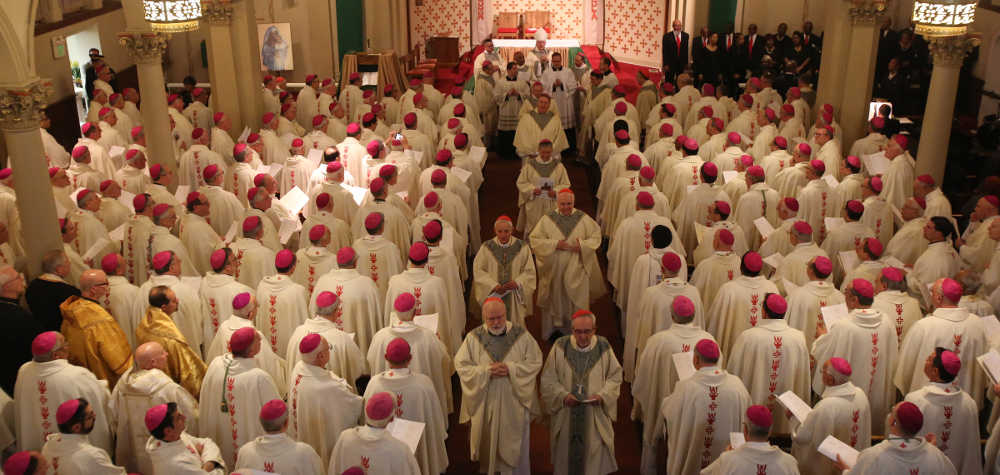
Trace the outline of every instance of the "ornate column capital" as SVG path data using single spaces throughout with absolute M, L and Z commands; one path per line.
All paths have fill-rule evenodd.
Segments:
M 874 25 L 878 17 L 885 13 L 887 0 L 850 0 L 851 5 L 848 10 L 852 20 L 852 24 L 869 24 Z
M 202 0 L 202 10 L 203 18 L 213 25 L 230 25 L 233 13 L 232 0 Z
M 957 67 L 961 67 L 965 57 L 973 47 L 977 40 L 972 37 L 964 36 L 942 37 L 933 37 L 927 39 L 929 50 L 932 56 L 934 65 Z
M 137 63 L 157 63 L 161 62 L 161 58 L 167 47 L 168 36 L 162 33 L 148 32 L 123 32 L 118 34 L 120 44 Z
M 0 129 L 13 130 L 29 129 L 38 127 L 41 119 L 43 109 L 47 107 L 49 98 L 53 92 L 52 83 L 46 80 L 38 80 L 25 86 L 5 88 L 0 88 Z

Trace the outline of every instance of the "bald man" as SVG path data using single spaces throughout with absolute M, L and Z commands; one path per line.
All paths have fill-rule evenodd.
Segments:
M 144 424 L 144 416 L 147 410 L 156 405 L 175 402 L 187 418 L 187 430 L 198 434 L 198 401 L 166 374 L 168 353 L 159 342 L 151 341 L 138 346 L 134 354 L 135 367 L 128 371 L 114 388 L 109 403 L 109 410 L 117 416 L 115 460 L 131 473 L 152 473 L 152 464 L 145 450 L 145 443 L 149 435 Z
M 81 296 L 71 296 L 60 305 L 62 316 L 61 332 L 67 340 L 70 362 L 90 369 L 98 379 L 105 379 L 111 388 L 131 365 L 132 361 L 128 339 L 118 323 L 99 302 L 107 294 L 109 286 L 107 275 L 101 270 L 90 269 L 82 273 L 80 279 Z

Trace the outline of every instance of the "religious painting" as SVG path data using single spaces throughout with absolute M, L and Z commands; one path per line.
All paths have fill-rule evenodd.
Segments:
M 290 23 L 269 23 L 265 24 L 258 24 L 258 37 L 260 41 L 261 71 L 284 71 L 294 69 L 291 32 Z

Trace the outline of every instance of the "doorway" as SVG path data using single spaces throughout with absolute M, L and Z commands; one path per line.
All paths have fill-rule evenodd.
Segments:
M 66 46 L 71 70 L 66 72 L 72 75 L 78 115 L 78 122 L 82 123 L 86 121 L 90 101 L 87 96 L 84 85 L 86 65 L 91 61 L 88 53 L 91 48 L 101 49 L 99 30 L 95 23 L 88 28 L 79 31 L 66 37 Z
M 337 18 L 337 34 L 339 50 L 339 56 L 342 60 L 345 54 L 365 51 L 364 16 L 363 0 L 337 0 L 336 4 Z

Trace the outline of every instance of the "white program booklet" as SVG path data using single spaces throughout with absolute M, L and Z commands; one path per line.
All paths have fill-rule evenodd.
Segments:
M 481 170 L 484 167 L 487 156 L 485 147 L 473 146 L 470 149 L 469 156 L 472 161 L 478 165 Z
M 834 305 L 820 308 L 827 330 L 839 321 L 848 318 L 849 312 L 845 303 L 842 303 Z
M 279 201 L 290 213 L 292 215 L 297 215 L 300 210 L 308 203 L 309 198 L 299 187 L 295 186 L 284 195 Z
M 836 461 L 838 454 L 842 460 L 848 467 L 853 467 L 857 462 L 859 451 L 830 435 L 825 439 L 821 443 L 817 448 L 820 453 L 832 460 Z
M 436 334 L 438 329 L 439 317 L 438 313 L 432 313 L 434 314 L 418 315 L 414 316 L 413 323 L 417 325 L 427 329 Z
M 678 377 L 678 380 L 686 379 L 695 374 L 696 370 L 693 364 L 693 352 L 686 352 L 674 353 L 672 357 Z
M 753 222 L 760 234 L 763 238 L 767 238 L 776 230 L 766 218 L 762 216 L 754 220 Z
M 467 183 L 472 174 L 471 172 L 460 167 L 455 166 L 450 169 L 451 174 L 452 174 L 458 178 L 464 183 Z
M 866 155 L 862 157 L 863 163 L 869 175 L 872 176 L 881 175 L 888 171 L 891 162 L 885 155 L 885 151 L 881 151 L 874 154 Z
M 805 421 L 806 418 L 811 411 L 811 407 L 804 401 L 791 391 L 787 391 L 778 396 L 778 400 L 787 408 L 800 423 Z
M 392 436 L 406 444 L 414 454 L 416 451 L 425 427 L 425 423 L 398 418 L 393 419 L 386 427 Z
M 995 349 L 991 349 L 990 351 L 977 357 L 976 359 L 993 384 L 1000 383 L 1000 354 Z

